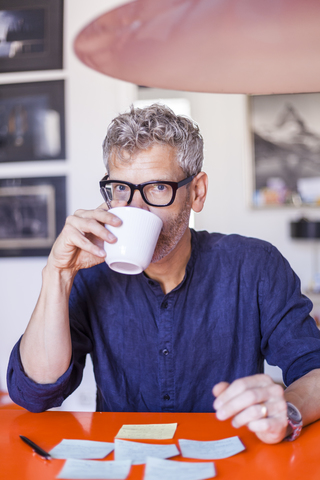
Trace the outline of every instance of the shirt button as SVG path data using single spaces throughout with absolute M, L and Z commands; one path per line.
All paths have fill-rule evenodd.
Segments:
M 166 301 L 162 304 L 162 308 L 167 309 L 168 307 L 168 302 Z
M 167 350 L 166 348 L 162 350 L 162 352 L 164 355 L 168 355 L 169 353 L 168 348 Z
M 164 400 L 170 400 L 170 396 L 167 394 L 166 393 L 163 397 Z
M 156 284 L 154 282 L 150 280 L 149 283 L 150 286 L 154 286 Z

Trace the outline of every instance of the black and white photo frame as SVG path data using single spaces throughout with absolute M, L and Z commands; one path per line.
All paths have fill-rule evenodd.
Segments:
M 249 117 L 253 156 L 252 163 L 252 178 L 253 182 L 252 203 L 254 207 L 298 206 L 303 205 L 320 206 L 320 93 L 302 93 L 300 94 L 259 95 L 249 97 Z
M 64 160 L 66 155 L 65 146 L 65 135 L 64 80 L 54 80 L 41 82 L 6 84 L 0 85 L 0 163 L 51 160 Z
M 0 73 L 9 72 L 62 69 L 63 67 L 63 0 L 1 0 L 0 7 Z
M 50 252 L 52 245 L 64 226 L 66 215 L 66 176 L 53 176 L 51 177 L 7 178 L 0 179 L 0 257 L 47 256 Z

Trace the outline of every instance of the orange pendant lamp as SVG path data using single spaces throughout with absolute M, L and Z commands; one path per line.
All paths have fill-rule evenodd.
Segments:
M 144 86 L 200 92 L 260 94 L 308 92 L 320 91 L 320 0 L 137 0 L 103 14 L 83 29 L 78 35 L 74 44 L 75 51 L 80 60 L 90 67 L 106 75 Z

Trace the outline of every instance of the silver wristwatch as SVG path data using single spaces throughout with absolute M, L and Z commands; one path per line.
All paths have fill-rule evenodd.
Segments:
M 288 402 L 287 403 L 287 411 L 288 423 L 292 429 L 292 433 L 287 437 L 286 438 L 287 441 L 292 441 L 296 439 L 300 434 L 303 426 L 302 417 L 300 412 L 297 407 L 295 407 L 292 403 Z

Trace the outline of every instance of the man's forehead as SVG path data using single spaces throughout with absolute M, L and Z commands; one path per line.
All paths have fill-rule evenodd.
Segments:
M 136 149 L 133 151 L 124 148 L 120 149 L 113 148 L 109 157 L 108 163 L 110 167 L 124 167 L 127 165 L 131 165 L 142 160 L 146 163 L 150 163 L 155 164 L 163 162 L 164 159 L 173 166 L 178 166 L 176 155 L 176 148 L 169 145 L 161 144 L 155 144 L 146 149 Z

